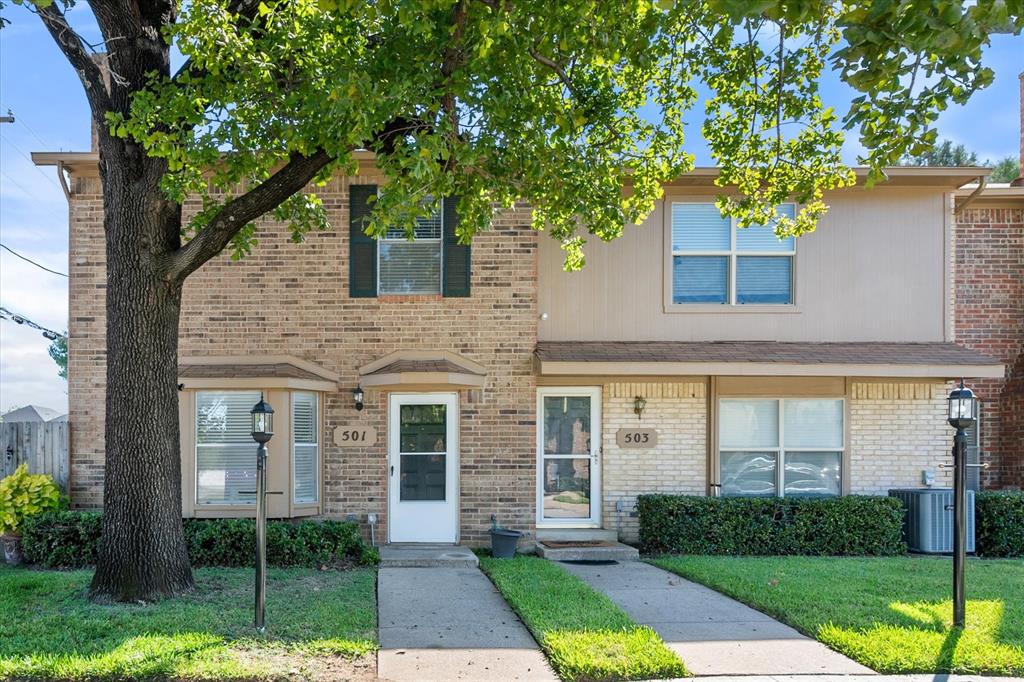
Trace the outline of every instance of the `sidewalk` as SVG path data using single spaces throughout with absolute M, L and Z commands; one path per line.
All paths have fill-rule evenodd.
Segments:
M 612 565 L 561 564 L 568 570 L 582 578 L 621 607 L 637 622 L 652 627 L 682 659 L 690 672 L 697 676 L 762 675 L 767 680 L 777 676 L 815 675 L 820 682 L 822 674 L 845 675 L 871 675 L 874 682 L 877 677 L 873 671 L 849 659 L 768 616 L 714 591 L 642 562 L 629 562 Z M 796 678 L 785 677 L 785 682 L 802 682 Z
M 476 568 L 381 568 L 378 573 L 378 607 L 380 650 L 378 654 L 378 677 L 392 682 L 456 680 L 557 680 L 532 636 L 485 576 Z

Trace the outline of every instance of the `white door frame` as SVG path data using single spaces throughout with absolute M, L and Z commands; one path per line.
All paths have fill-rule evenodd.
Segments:
M 537 388 L 536 413 L 537 417 L 536 438 L 536 492 L 537 526 L 545 528 L 599 528 L 603 526 L 602 513 L 601 460 L 602 447 L 601 406 L 602 389 L 598 387 L 575 386 L 569 387 L 543 386 Z M 589 518 L 567 519 L 545 519 L 543 510 L 544 450 L 544 428 L 543 399 L 552 396 L 587 397 L 591 398 L 590 481 L 591 514 Z
M 459 401 L 457 393 L 436 392 L 432 393 L 389 393 L 388 457 L 388 542 L 459 543 L 459 513 L 460 505 L 459 482 Z M 446 472 L 445 483 L 446 499 L 442 501 L 401 501 L 399 479 L 401 469 L 399 448 L 400 422 L 400 406 L 411 404 L 444 404 L 446 408 Z

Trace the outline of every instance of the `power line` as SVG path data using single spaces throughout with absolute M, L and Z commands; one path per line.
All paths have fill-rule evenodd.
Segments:
M 37 267 L 50 273 L 64 277 L 68 277 L 68 275 L 64 273 L 48 268 L 29 258 L 0 243 L 0 247 L 15 256 Z
M 41 197 L 34 191 L 26 188 L 10 176 L 0 168 L 0 176 L 4 177 L 11 183 L 17 187 L 28 196 L 30 196 L 45 202 L 48 199 Z
M 0 134 L 0 139 L 3 139 L 8 144 L 32 166 L 41 176 L 45 178 L 58 189 L 62 189 L 58 183 L 51 176 L 44 173 L 31 159 L 31 158 L 12 141 L 7 137 Z
M 38 324 L 23 316 L 14 313 L 4 307 L 0 307 L 0 319 L 8 319 L 20 325 L 25 325 L 34 329 L 41 331 L 44 338 L 53 341 L 59 338 L 67 339 L 67 335 L 62 333 L 56 332 Z

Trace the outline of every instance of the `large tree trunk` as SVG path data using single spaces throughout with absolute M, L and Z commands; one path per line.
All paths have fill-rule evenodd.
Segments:
M 163 196 L 158 183 L 167 166 L 162 161 L 149 158 L 136 144 L 100 135 L 101 175 L 103 182 L 107 263 L 107 323 L 106 460 L 102 540 L 91 592 L 94 598 L 121 601 L 148 601 L 175 595 L 192 587 L 192 575 L 183 534 L 182 520 L 177 381 L 177 354 L 181 291 L 180 280 L 162 275 L 166 258 L 179 244 L 181 209 Z

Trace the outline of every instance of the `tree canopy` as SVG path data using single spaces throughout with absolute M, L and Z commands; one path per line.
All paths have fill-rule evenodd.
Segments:
M 822 192 L 854 182 L 840 155 L 844 129 L 857 132 L 874 178 L 906 156 L 926 154 L 937 135 L 932 125 L 940 111 L 993 81 L 980 53 L 991 32 L 1021 30 L 1021 1 L 985 0 L 968 5 L 957 1 L 787 2 L 746 0 L 579 2 L 484 0 L 194 0 L 164 25 L 162 39 L 176 44 L 188 61 L 175 75 L 154 73 L 126 107 L 110 106 L 98 91 L 90 94 L 116 135 L 140 141 L 147 153 L 168 160 L 164 189 L 176 203 L 197 194 L 204 207 L 188 224 L 185 250 L 204 251 L 227 236 L 238 257 L 254 246 L 252 222 L 226 230 L 223 206 L 288 164 L 318 159 L 321 180 L 337 168 L 351 168 L 354 149 L 373 149 L 389 185 L 379 198 L 370 230 L 379 235 L 389 225 L 408 225 L 442 195 L 459 195 L 463 238 L 488 226 L 492 207 L 526 198 L 535 209 L 535 224 L 563 243 L 569 268 L 581 267 L 585 235 L 611 240 L 650 211 L 663 182 L 693 168 L 684 126 L 701 86 L 710 90 L 702 133 L 721 169 L 720 185 L 735 185 L 744 197 L 719 202 L 743 224 L 765 223 L 782 200 L 795 198 L 804 206 L 795 219 L 778 218 L 778 232 L 795 235 L 811 230 L 825 210 Z M 272 209 L 291 224 L 296 238 L 327 221 L 315 193 L 293 193 Z M 819 81 L 828 68 L 859 93 L 848 110 L 839 113 L 820 98 Z M 63 21 L 58 7 L 41 0 L 34 5 L 51 27 Z M 184 257 L 175 267 L 189 272 L 195 264 Z M 107 50 L 118 50 L 114 35 L 105 35 Z M 92 2 L 93 11 L 102 12 L 106 2 Z

